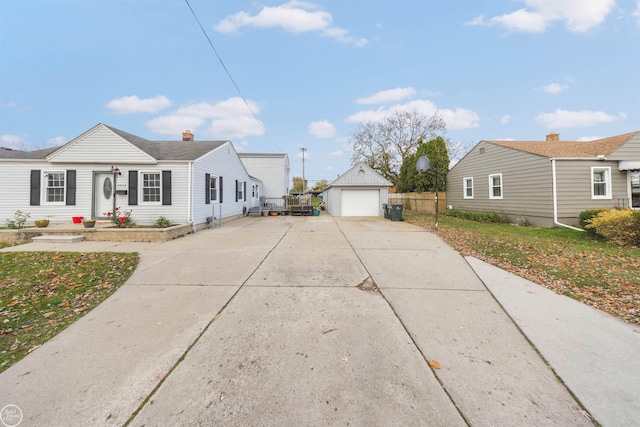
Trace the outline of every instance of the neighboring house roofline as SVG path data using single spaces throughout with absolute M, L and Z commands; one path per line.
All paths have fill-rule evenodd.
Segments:
M 100 128 L 105 128 L 122 138 L 134 147 L 153 159 L 155 163 L 166 161 L 194 161 L 210 152 L 223 146 L 228 143 L 233 146 L 230 140 L 210 141 L 151 141 L 101 123 L 61 146 L 33 151 L 7 150 L 0 150 L 0 160 L 6 159 L 15 160 L 46 160 L 51 161 L 57 154 L 62 152 L 78 142 L 79 140 Z
M 595 157 L 610 155 L 634 137 L 640 133 L 639 131 L 629 133 L 590 141 L 508 141 L 486 140 L 484 142 L 549 158 L 586 158 L 591 159 Z
M 620 135 L 589 141 L 564 141 L 560 140 L 548 141 L 481 140 L 453 166 L 450 170 L 455 168 L 481 144 L 490 144 L 550 159 L 563 160 L 613 160 L 607 158 L 628 142 L 633 138 L 640 134 L 640 130 Z
M 342 178 L 349 174 L 357 168 L 361 167 L 368 170 L 381 178 L 381 182 L 374 186 L 384 186 L 393 187 L 393 184 L 381 175 L 379 172 L 372 168 L 364 162 L 359 162 L 353 166 L 339 177 L 328 185 L 323 191 L 323 192 L 334 186 L 342 186 L 361 187 L 364 185 L 362 184 L 342 183 Z
M 288 157 L 288 154 L 284 153 L 247 153 L 242 152 L 238 153 L 239 158 L 240 157 Z

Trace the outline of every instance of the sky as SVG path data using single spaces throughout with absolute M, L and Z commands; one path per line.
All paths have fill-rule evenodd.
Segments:
M 398 109 L 414 109 L 426 115 L 439 114 L 447 121 L 446 138 L 470 148 L 482 139 L 544 140 L 546 133 L 558 132 L 561 140 L 590 140 L 640 130 L 640 0 L 348 0 L 337 1 L 149 0 L 0 0 L 0 146 L 30 150 L 65 144 L 100 122 L 150 140 L 180 140 L 184 129 L 190 129 L 198 140 L 231 140 L 239 152 L 288 153 L 292 176 L 302 176 L 302 151 L 305 147 L 305 177 L 311 186 L 319 180 L 331 181 L 351 167 L 350 137 L 364 121 L 376 121 Z

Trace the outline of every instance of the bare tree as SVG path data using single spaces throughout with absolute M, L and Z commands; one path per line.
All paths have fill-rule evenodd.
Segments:
M 369 121 L 360 123 L 359 128 L 351 135 L 350 140 L 352 147 L 352 164 L 364 162 L 381 173 L 385 177 L 395 184 L 398 178 L 401 165 L 405 157 L 416 151 L 419 141 L 424 140 L 429 140 L 446 133 L 446 122 L 437 114 L 428 116 L 415 110 L 397 110 L 379 121 Z

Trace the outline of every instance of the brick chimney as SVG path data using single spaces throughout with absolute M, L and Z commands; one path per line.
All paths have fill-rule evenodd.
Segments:
M 554 132 L 553 132 L 546 135 L 546 140 L 547 142 L 554 141 L 559 141 L 559 134 Z
M 189 130 L 185 130 L 182 134 L 182 141 L 194 141 L 194 134 Z

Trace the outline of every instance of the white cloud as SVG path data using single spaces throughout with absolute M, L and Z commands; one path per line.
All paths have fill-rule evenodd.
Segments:
M 24 149 L 28 145 L 28 141 L 26 136 L 12 135 L 8 134 L 0 135 L 0 143 L 8 148 L 20 149 Z
M 345 153 L 341 150 L 337 150 L 329 153 L 329 158 L 342 156 Z
M 640 27 L 640 0 L 637 0 L 636 7 L 636 8 L 631 15 L 638 19 L 637 26 Z
M 197 129 L 207 123 L 209 125 L 204 131 L 204 137 L 218 140 L 233 139 L 239 139 L 249 136 L 264 135 L 264 130 L 260 122 L 255 119 L 251 113 L 252 110 L 257 115 L 260 111 L 258 104 L 249 100 L 247 102 L 251 108 L 251 112 L 246 106 L 243 99 L 238 97 L 234 97 L 215 103 L 200 102 L 180 107 L 175 111 L 167 115 L 161 116 L 148 121 L 147 125 L 152 132 L 177 137 L 184 129 L 191 129 L 196 135 L 196 140 L 204 138 L 198 138 Z
M 386 90 L 380 91 L 368 97 L 356 99 L 356 103 L 361 104 L 370 105 L 374 105 L 385 104 L 391 102 L 395 102 L 415 96 L 416 92 L 413 87 L 408 87 L 404 88 L 397 88 Z
M 391 113 L 397 110 L 415 110 L 425 115 L 430 116 L 434 114 L 440 114 L 447 124 L 447 129 L 451 130 L 473 128 L 478 127 L 480 119 L 478 114 L 471 110 L 463 108 L 449 109 L 442 109 L 437 107 L 433 102 L 426 100 L 415 100 L 407 103 L 394 105 L 387 108 L 380 107 L 375 110 L 370 110 L 362 111 L 348 117 L 345 121 L 349 123 L 357 123 L 371 121 L 379 121 Z
M 28 151 L 54 147 L 62 145 L 69 140 L 67 138 L 60 136 L 49 139 L 41 145 L 37 146 L 29 141 L 28 135 L 15 135 L 5 134 L 0 136 L 0 145 L 9 148 Z
M 321 121 L 313 122 L 308 126 L 308 133 L 315 138 L 322 139 L 332 138 L 336 136 L 336 131 L 335 126 L 326 120 Z
M 142 113 L 155 113 L 171 106 L 171 101 L 164 96 L 159 95 L 152 98 L 141 99 L 137 96 L 127 96 L 114 99 L 105 105 L 105 107 L 115 113 L 119 114 Z
M 66 143 L 68 140 L 66 137 L 58 136 L 57 137 L 51 138 L 47 141 L 47 146 L 51 147 L 56 146 L 60 146 Z
M 488 21 L 481 15 L 464 24 L 470 26 L 500 26 L 513 31 L 537 33 L 543 32 L 555 21 L 562 21 L 570 32 L 584 32 L 602 23 L 612 10 L 616 0 L 591 0 L 587 1 L 565 0 L 525 0 L 526 7 L 507 14 L 492 17 Z
M 233 145 L 237 152 L 246 152 L 248 147 L 249 147 L 249 142 L 247 141 L 241 141 L 237 142 L 235 141 L 234 140 Z
M 585 142 L 592 141 L 604 138 L 600 136 L 584 136 L 579 138 L 578 137 L 577 141 Z
M 511 117 L 512 116 L 508 114 L 501 116 L 500 123 L 502 124 L 506 124 L 510 122 Z
M 543 91 L 549 94 L 555 94 L 559 93 L 568 88 L 568 85 L 564 85 L 556 83 L 552 83 L 542 87 Z
M 620 118 L 600 111 L 591 111 L 587 110 L 579 111 L 572 111 L 557 109 L 552 113 L 540 113 L 535 118 L 536 121 L 541 123 L 548 128 L 558 129 L 561 128 L 584 127 L 594 126 L 603 123 L 607 123 L 615 121 Z
M 256 14 L 252 15 L 243 11 L 228 16 L 217 24 L 214 29 L 223 33 L 235 33 L 242 27 L 265 28 L 280 28 L 288 32 L 295 33 L 318 32 L 324 37 L 331 38 L 341 43 L 352 44 L 357 47 L 361 47 L 367 44 L 368 40 L 364 38 L 356 38 L 349 35 L 349 31 L 332 25 L 333 18 L 331 14 L 322 10 L 314 3 L 295 0 L 275 7 L 265 6 Z

